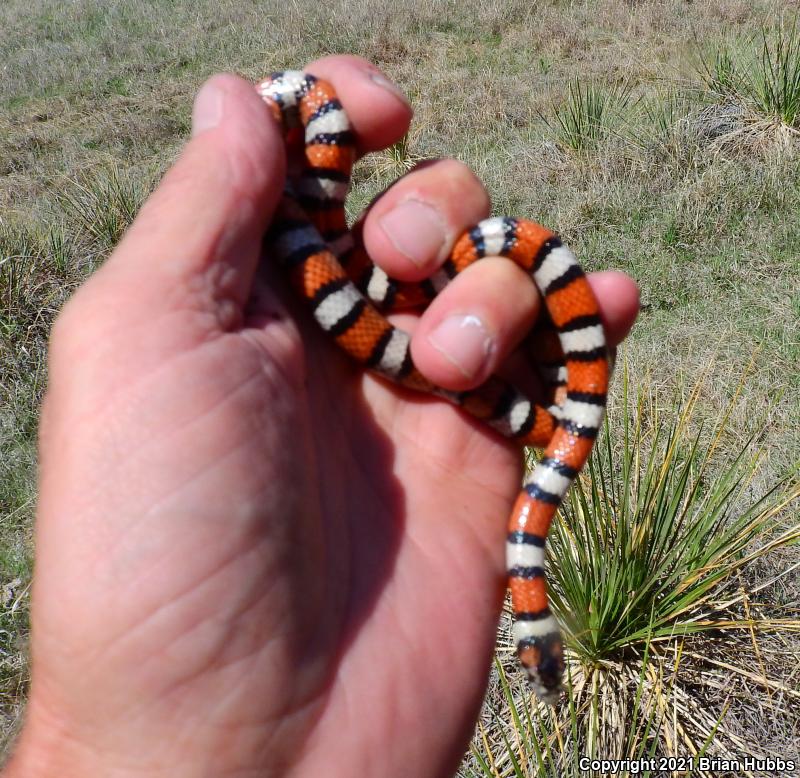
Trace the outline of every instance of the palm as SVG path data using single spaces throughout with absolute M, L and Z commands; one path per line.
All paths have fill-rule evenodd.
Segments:
M 386 766 L 395 758 L 428 765 L 437 745 L 467 735 L 482 693 L 502 587 L 501 556 L 504 515 L 518 479 L 517 458 L 509 448 L 439 401 L 404 394 L 356 371 L 310 323 L 302 335 L 292 318 L 262 314 L 281 309 L 269 296 L 260 306 L 263 325 L 232 333 L 208 332 L 189 314 L 170 326 L 184 347 L 143 370 L 134 350 L 116 349 L 104 358 L 112 383 L 84 402 L 106 407 L 95 428 L 83 428 L 86 439 L 108 434 L 108 418 L 120 419 L 111 434 L 141 444 L 114 462 L 105 462 L 100 490 L 124 482 L 146 487 L 132 506 L 127 495 L 104 494 L 100 504 L 116 503 L 100 543 L 80 551 L 90 568 L 57 602 L 94 603 L 85 618 L 52 628 L 58 613 L 37 609 L 37 627 L 72 649 L 47 661 L 45 668 L 73 700 L 89 700 L 92 689 L 114 687 L 119 692 L 92 702 L 100 730 L 135 718 L 143 729 L 190 726 L 202 742 L 220 747 L 237 721 L 253 723 L 252 739 L 240 758 L 270 752 L 269 765 L 284 758 L 311 764 L 347 750 L 346 763 L 367 759 Z M 343 727 L 365 717 L 374 736 L 375 750 L 342 737 Z M 152 411 L 129 430 L 124 422 L 145 398 Z M 422 737 L 410 738 L 422 718 L 437 721 Z M 288 711 L 301 711 L 277 732 L 271 725 Z M 42 602 L 50 578 L 45 574 L 37 581 Z M 62 541 L 81 544 L 79 527 Z M 82 664 L 88 651 L 96 658 L 87 674 Z M 52 567 L 54 586 L 66 580 Z M 455 760 L 457 748 L 441 758 Z

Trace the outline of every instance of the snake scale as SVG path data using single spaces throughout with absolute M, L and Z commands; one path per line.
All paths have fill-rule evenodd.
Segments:
M 304 138 L 304 163 L 291 176 L 266 241 L 274 256 L 285 268 L 296 292 L 308 302 L 319 325 L 355 362 L 400 385 L 446 399 L 508 438 L 546 450 L 527 478 L 510 515 L 506 545 L 507 572 L 514 616 L 513 637 L 519 658 L 538 697 L 553 704 L 558 699 L 564 667 L 563 645 L 558 625 L 549 608 L 544 570 L 545 542 L 552 519 L 570 485 L 587 460 L 603 418 L 610 372 L 608 351 L 596 299 L 573 254 L 554 233 L 530 221 L 508 217 L 486 219 L 461 235 L 441 269 L 422 283 L 396 282 L 369 260 L 358 229 L 347 229 L 344 204 L 356 155 L 355 136 L 343 107 L 329 82 L 297 70 L 272 74 L 255 87 L 289 137 Z M 409 355 L 410 335 L 389 323 L 383 314 L 393 310 L 424 307 L 458 272 L 485 256 L 505 256 L 527 272 L 543 297 L 544 311 L 531 342 L 536 367 L 549 394 L 549 405 L 538 404 L 496 376 L 471 391 L 453 392 L 435 386 L 418 371 Z

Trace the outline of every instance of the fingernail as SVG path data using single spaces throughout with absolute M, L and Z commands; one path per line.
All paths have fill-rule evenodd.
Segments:
M 457 367 L 465 377 L 470 378 L 478 375 L 495 349 L 495 340 L 480 318 L 474 315 L 455 315 L 446 319 L 438 325 L 428 337 L 429 342 L 453 364 Z
M 224 91 L 213 82 L 207 82 L 199 91 L 194 102 L 192 114 L 192 138 L 203 132 L 214 128 L 219 125 L 223 115 L 223 105 Z
M 428 204 L 413 199 L 402 202 L 380 219 L 380 226 L 396 249 L 419 268 L 433 263 L 438 258 L 444 244 L 446 234 L 444 222 L 437 210 Z
M 370 72 L 370 78 L 374 83 L 390 92 L 403 101 L 406 105 L 411 106 L 408 99 L 398 86 L 386 78 L 379 72 Z

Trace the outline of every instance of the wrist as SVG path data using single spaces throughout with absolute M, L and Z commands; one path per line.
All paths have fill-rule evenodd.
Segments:
M 34 778 L 57 775 L 66 778 L 79 775 L 111 775 L 116 773 L 100 763 L 99 755 L 90 752 L 67 733 L 66 729 L 47 715 L 30 699 L 25 714 L 25 722 L 14 746 L 11 757 L 4 770 L 1 778 Z
M 169 775 L 178 778 L 191 778 L 202 774 L 202 770 L 195 770 L 188 766 L 177 768 L 142 764 L 144 754 L 132 754 L 127 758 L 117 753 L 107 753 L 73 736 L 64 724 L 48 714 L 31 699 L 26 710 L 25 723 L 0 778 L 41 778 L 55 776 L 62 778 L 85 778 L 89 776 L 103 776 L 107 778 L 161 778 Z

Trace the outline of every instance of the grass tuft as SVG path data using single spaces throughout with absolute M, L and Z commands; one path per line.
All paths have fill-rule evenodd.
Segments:
M 553 108 L 553 120 L 545 119 L 559 144 L 566 150 L 583 153 L 593 150 L 615 130 L 632 102 L 630 86 L 625 84 L 607 87 L 577 77 L 569 83 L 566 99 L 563 104 Z
M 132 222 L 149 191 L 140 181 L 121 172 L 115 167 L 93 175 L 85 175 L 74 181 L 72 186 L 60 196 L 62 207 L 100 252 L 110 251 L 118 242 L 124 232 Z
M 420 127 L 414 127 L 413 131 L 407 133 L 398 141 L 390 146 L 374 158 L 371 163 L 372 169 L 372 174 L 381 180 L 391 182 L 412 170 L 424 157 L 413 150 L 420 131 Z
M 729 117 L 734 114 L 741 124 L 720 135 L 727 144 L 744 137 L 751 147 L 756 140 L 778 140 L 785 147 L 800 134 L 800 31 L 795 20 L 790 27 L 780 27 L 773 33 L 764 28 L 746 40 L 723 43 L 709 55 L 702 57 L 700 76 L 706 89 Z

